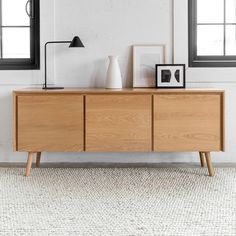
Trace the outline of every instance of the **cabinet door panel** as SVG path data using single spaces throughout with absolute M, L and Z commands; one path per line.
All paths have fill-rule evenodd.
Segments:
M 151 125 L 152 103 L 151 95 L 90 95 L 86 97 L 86 151 L 91 152 L 147 152 L 152 150 L 152 129 Z
M 34 95 L 30 96 L 18 96 L 17 101 L 17 128 L 18 126 L 17 135 L 17 147 L 18 151 L 55 151 L 59 152 L 68 151 L 83 151 L 84 143 L 83 131 L 84 131 L 83 125 L 84 121 L 83 108 L 83 96 L 71 95 Z
M 223 101 L 222 94 L 162 94 L 154 96 L 154 151 L 217 151 L 223 150 Z

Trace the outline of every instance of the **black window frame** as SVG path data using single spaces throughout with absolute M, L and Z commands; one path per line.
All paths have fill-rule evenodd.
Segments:
M 189 63 L 189 67 L 236 67 L 236 55 L 234 56 L 197 56 L 197 0 L 188 0 L 188 17 L 189 23 L 188 21 L 189 30 L 188 28 L 189 34 Z M 224 27 L 224 54 L 225 52 L 225 29 L 227 24 L 226 21 L 226 10 L 225 3 L 226 5 L 226 0 L 224 0 L 224 23 L 222 24 L 217 24 L 219 25 L 223 25 Z M 206 23 L 206 25 L 211 25 L 210 23 Z M 232 24 L 227 23 L 231 26 Z
M 30 18 L 30 57 L 29 59 L 23 58 L 12 58 L 8 59 L 0 58 L 0 70 L 39 70 L 40 68 L 40 0 L 29 0 L 30 2 L 30 10 L 33 15 Z M 1 0 L 0 1 L 0 43 L 2 43 L 1 33 L 2 31 L 1 13 L 2 9 L 1 4 Z

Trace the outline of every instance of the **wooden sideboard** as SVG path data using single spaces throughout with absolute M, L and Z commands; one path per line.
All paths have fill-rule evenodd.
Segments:
M 198 89 L 169 90 L 147 89 L 125 89 L 117 90 L 95 89 L 75 89 L 55 90 L 25 89 L 13 92 L 14 108 L 13 118 L 14 122 L 14 140 L 13 145 L 14 151 L 29 152 L 25 176 L 29 176 L 33 158 L 36 153 L 36 167 L 40 165 L 41 152 L 199 152 L 202 167 L 207 163 L 210 176 L 215 175 L 212 166 L 210 152 L 224 151 L 224 90 Z

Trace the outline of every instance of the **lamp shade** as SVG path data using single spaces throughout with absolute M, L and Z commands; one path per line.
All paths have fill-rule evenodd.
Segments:
M 75 36 L 71 42 L 69 46 L 69 48 L 81 47 L 85 47 L 84 46 L 82 42 L 78 36 Z

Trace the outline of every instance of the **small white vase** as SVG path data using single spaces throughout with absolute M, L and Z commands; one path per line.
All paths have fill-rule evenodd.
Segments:
M 122 88 L 122 79 L 120 69 L 118 62 L 118 56 L 109 56 L 109 59 L 110 61 L 107 73 L 106 82 L 106 88 L 111 89 L 117 89 Z

